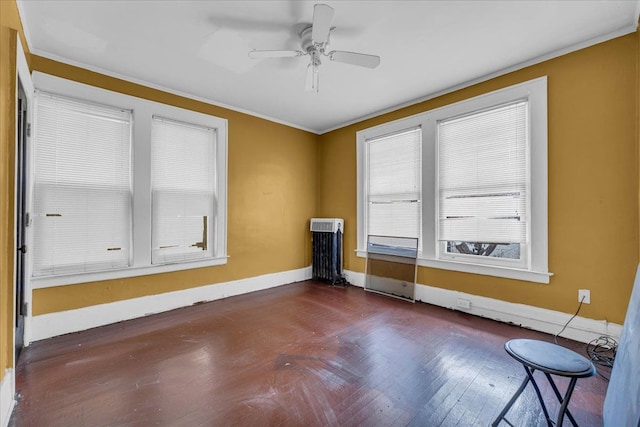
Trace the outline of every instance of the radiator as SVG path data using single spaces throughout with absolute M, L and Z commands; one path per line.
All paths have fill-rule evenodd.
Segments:
M 344 220 L 336 218 L 312 218 L 310 227 L 312 234 L 312 279 L 327 281 L 332 284 L 341 283 L 346 283 L 342 271 L 342 236 L 344 228 Z

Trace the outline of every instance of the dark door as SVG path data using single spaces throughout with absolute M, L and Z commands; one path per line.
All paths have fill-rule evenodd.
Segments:
M 26 311 L 24 294 L 25 288 L 25 270 L 27 246 L 26 247 L 25 229 L 27 225 L 26 199 L 27 145 L 27 134 L 29 125 L 27 121 L 27 98 L 19 81 L 18 88 L 17 120 L 16 175 L 16 239 L 17 243 L 16 260 L 15 311 L 15 356 L 16 364 L 24 342 L 24 318 Z

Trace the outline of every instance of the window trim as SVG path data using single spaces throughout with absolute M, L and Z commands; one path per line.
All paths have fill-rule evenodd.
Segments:
M 133 110 L 132 151 L 132 260 L 130 267 L 120 269 L 33 278 L 31 270 L 27 271 L 27 275 L 34 289 L 104 280 L 116 279 L 222 265 L 227 263 L 227 231 L 228 123 L 225 119 L 99 88 L 35 71 L 33 75 L 34 87 L 39 90 L 74 98 Z M 153 115 L 165 117 L 175 120 L 216 129 L 218 141 L 216 149 L 216 160 L 218 203 L 216 227 L 220 232 L 216 234 L 216 243 L 219 253 L 210 259 L 175 263 L 151 264 L 151 124 Z M 33 245 L 33 227 L 27 227 L 29 245 Z M 31 199 L 27 211 L 32 212 Z M 30 177 L 29 186 L 33 185 L 33 178 Z
M 422 126 L 423 195 L 422 228 L 422 249 L 418 257 L 418 265 L 427 267 L 541 283 L 549 283 L 549 279 L 552 274 L 548 270 L 548 220 L 547 77 L 543 76 L 536 79 L 511 86 L 418 114 L 356 132 L 357 168 L 357 247 L 356 252 L 359 257 L 366 257 L 366 211 L 365 190 L 367 173 L 366 168 L 366 140 L 412 127 Z M 437 122 L 449 118 L 507 103 L 519 99 L 529 99 L 530 141 L 529 147 L 531 190 L 531 242 L 528 254 L 530 259 L 528 268 L 517 268 L 494 265 L 488 265 L 441 258 L 438 255 L 438 243 L 436 239 L 437 213 L 437 151 L 436 130 Z

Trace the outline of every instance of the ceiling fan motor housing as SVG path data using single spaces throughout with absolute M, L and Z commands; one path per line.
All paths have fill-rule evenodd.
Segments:
M 319 66 L 321 63 L 320 56 L 324 53 L 325 49 L 328 45 L 328 40 L 324 43 L 317 43 L 313 41 L 312 36 L 312 25 L 303 30 L 300 34 L 301 42 L 301 46 L 302 50 L 311 56 L 311 63 L 316 66 Z
M 312 36 L 312 26 L 308 26 L 300 33 L 301 43 L 301 47 L 303 51 L 310 54 L 314 51 L 319 51 L 319 53 L 324 53 L 324 49 L 328 46 L 329 42 L 328 41 L 324 43 L 317 43 L 313 41 Z

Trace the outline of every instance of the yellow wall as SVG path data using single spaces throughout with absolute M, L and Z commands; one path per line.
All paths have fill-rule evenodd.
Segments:
M 38 71 L 147 99 L 228 119 L 228 229 L 227 234 L 229 259 L 227 265 L 164 274 L 38 289 L 33 291 L 33 314 L 37 315 L 211 284 L 307 267 L 311 262 L 308 222 L 316 211 L 317 176 L 317 135 L 244 114 L 124 81 L 34 55 L 31 60 L 33 71 Z
M 16 45 L 19 39 L 23 46 L 28 61 L 29 56 L 20 19 L 15 1 L 0 1 L 0 382 L 4 378 L 5 370 L 13 366 L 13 289 L 14 235 L 13 231 L 14 217 L 13 199 L 14 193 L 15 110 L 15 103 L 16 81 L 15 77 L 16 59 Z
M 367 128 L 542 76 L 548 75 L 549 215 L 549 266 L 554 275 L 548 285 L 427 268 L 419 268 L 418 283 L 569 313 L 577 310 L 577 289 L 591 289 L 591 304 L 582 306 L 580 315 L 588 318 L 603 319 L 622 324 L 638 259 L 638 68 L 638 35 L 631 34 L 547 61 L 446 95 L 325 134 L 320 137 L 320 191 L 318 203 L 320 216 L 341 217 L 345 219 L 345 269 L 364 271 L 364 260 L 356 256 L 356 132 Z
M 32 69 L 123 93 L 222 117 L 229 120 L 228 252 L 231 257 L 227 265 L 173 273 L 34 290 L 33 315 L 42 314 L 305 267 L 311 263 L 307 220 L 314 215 L 346 218 L 345 268 L 363 272 L 365 262 L 353 252 L 356 247 L 356 164 L 355 131 L 414 114 L 547 74 L 549 87 L 549 266 L 554 275 L 548 285 L 423 268 L 419 269 L 419 283 L 571 313 L 577 308 L 577 288 L 591 289 L 592 304 L 582 307 L 581 316 L 623 323 L 640 246 L 638 150 L 640 118 L 638 72 L 640 36 L 636 33 L 535 65 L 453 93 L 318 136 L 275 123 L 35 56 L 27 56 Z M 0 78 L 0 186 L 2 207 L 0 214 L 0 370 L 12 366 L 12 311 L 14 128 L 14 60 L 10 27 L 22 32 L 14 1 L 0 1 L 2 24 L 0 42 L 1 73 Z

